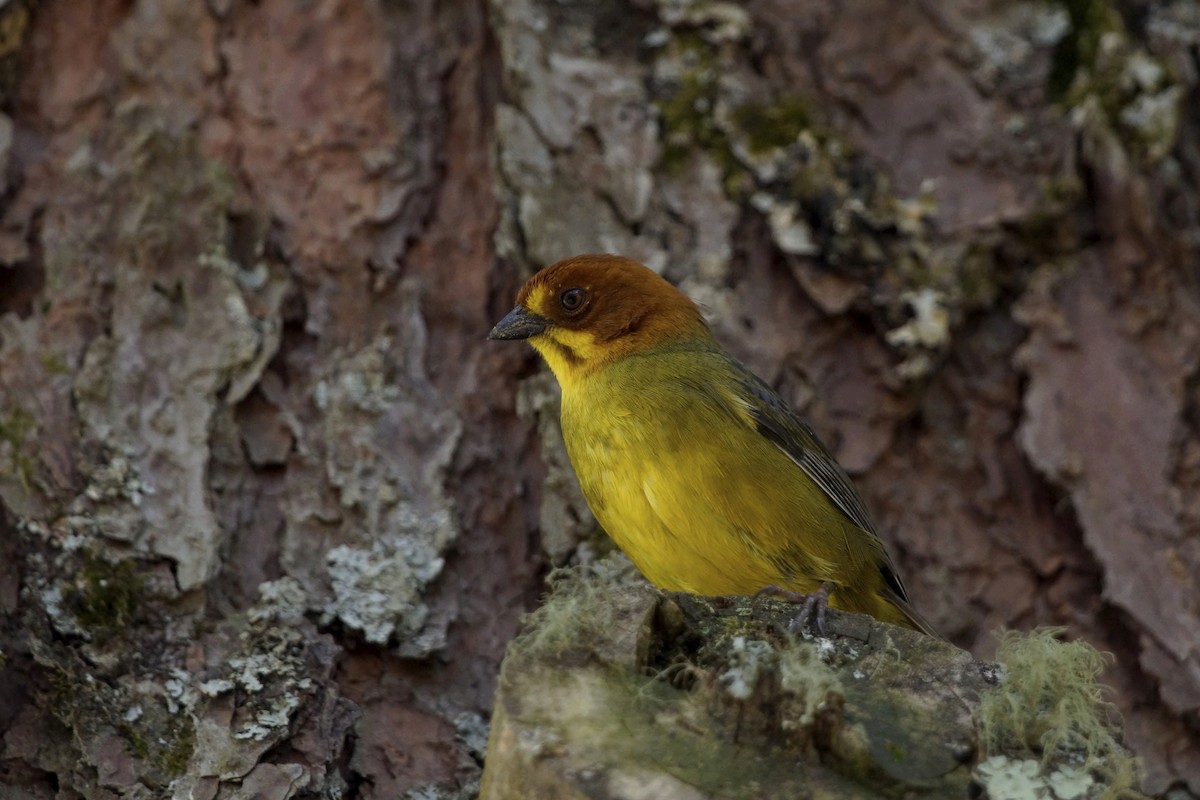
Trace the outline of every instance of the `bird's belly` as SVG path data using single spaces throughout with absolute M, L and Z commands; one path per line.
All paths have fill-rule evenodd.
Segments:
M 681 447 L 675 437 L 621 437 L 610 432 L 568 437 L 569 450 L 586 499 L 604 529 L 650 581 L 662 589 L 710 595 L 751 594 L 768 585 L 783 584 L 796 591 L 816 591 L 821 581 L 781 572 L 778 565 L 757 548 L 749 531 L 741 530 L 725 515 L 716 513 L 703 488 L 713 478 L 711 458 L 691 447 Z

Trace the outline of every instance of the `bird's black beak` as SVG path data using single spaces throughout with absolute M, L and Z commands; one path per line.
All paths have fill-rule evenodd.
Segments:
M 517 306 L 504 317 L 489 333 L 488 338 L 495 340 L 512 340 L 527 339 L 545 331 L 550 324 L 549 320 L 531 312 L 522 306 Z

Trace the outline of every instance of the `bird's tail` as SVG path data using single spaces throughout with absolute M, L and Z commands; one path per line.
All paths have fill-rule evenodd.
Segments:
M 888 621 L 903 625 L 914 629 L 939 639 L 944 638 L 935 631 L 928 621 L 914 609 L 910 603 L 893 592 L 889 591 L 884 594 L 886 600 L 904 621 L 889 619 Z

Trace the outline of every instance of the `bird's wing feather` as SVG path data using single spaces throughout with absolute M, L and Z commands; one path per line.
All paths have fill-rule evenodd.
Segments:
M 759 433 L 776 445 L 812 479 L 859 528 L 874 534 L 876 529 L 867 506 L 851 481 L 808 424 L 796 414 L 781 397 L 740 363 L 734 362 L 740 389 L 744 394 L 739 400 L 744 406 Z
M 936 637 L 940 636 L 910 605 L 907 592 L 877 531 L 865 502 L 849 478 L 811 428 L 778 394 L 740 363 L 721 353 L 713 353 L 711 357 L 723 359 L 716 372 L 735 377 L 732 385 L 724 380 L 696 380 L 692 375 L 682 380 L 688 390 L 705 397 L 736 420 L 765 439 L 785 455 L 818 487 L 824 492 L 845 516 L 850 529 L 857 528 L 873 552 L 875 564 L 883 580 L 882 593 L 916 628 Z
M 877 553 L 878 565 L 890 594 L 906 609 L 908 600 L 907 592 L 877 531 L 867 506 L 850 479 L 811 428 L 777 393 L 738 361 L 729 359 L 736 380 L 737 394 L 719 398 L 735 415 L 783 452 L 794 463 L 827 495 L 855 526 L 862 530 Z

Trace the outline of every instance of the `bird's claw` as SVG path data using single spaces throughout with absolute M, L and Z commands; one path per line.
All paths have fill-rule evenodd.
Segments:
M 754 600 L 764 596 L 772 596 L 794 604 L 802 604 L 798 614 L 788 625 L 789 632 L 798 633 L 803 631 L 815 614 L 815 630 L 819 636 L 826 636 L 825 619 L 829 596 L 832 590 L 832 585 L 826 581 L 817 591 L 810 593 L 797 592 L 774 585 L 766 586 L 755 593 Z

